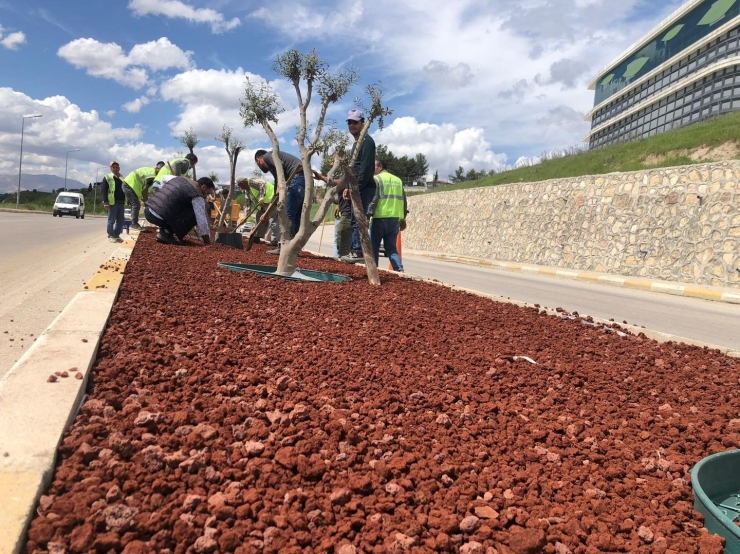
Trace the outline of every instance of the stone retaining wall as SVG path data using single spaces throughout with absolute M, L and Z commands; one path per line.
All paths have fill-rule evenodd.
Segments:
M 413 196 L 409 198 L 408 230 L 403 233 L 404 248 L 491 259 L 716 286 L 740 288 L 740 161 L 727 162 L 507 185 Z

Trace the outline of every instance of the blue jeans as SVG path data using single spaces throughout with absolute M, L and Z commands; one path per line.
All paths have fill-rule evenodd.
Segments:
M 370 226 L 370 237 L 373 249 L 376 266 L 379 261 L 379 252 L 381 241 L 383 242 L 386 254 L 389 258 L 392 268 L 396 271 L 401 271 L 403 267 L 401 258 L 397 251 L 396 246 L 397 237 L 399 232 L 399 218 L 372 218 Z
M 354 213 L 354 206 L 351 212 L 352 242 L 352 251 L 362 255 L 362 248 L 360 238 Z M 363 208 L 363 211 L 366 213 L 375 195 L 376 187 L 366 187 L 360 190 L 360 194 Z
M 286 209 L 288 218 L 291 222 L 292 226 L 292 233 L 291 238 L 297 234 L 300 226 L 301 215 L 305 194 L 305 176 L 301 173 L 294 177 L 287 187 Z
M 123 229 L 125 204 L 120 204 L 116 203 L 109 206 L 107 224 L 107 233 L 109 238 L 119 238 Z

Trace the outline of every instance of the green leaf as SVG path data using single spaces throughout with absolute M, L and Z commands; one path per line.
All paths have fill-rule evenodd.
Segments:
M 649 59 L 649 57 L 640 57 L 631 62 L 627 67 L 623 75 L 626 78 L 630 78 L 634 76 L 642 69 Z
M 683 28 L 685 24 L 680 24 L 675 26 L 662 38 L 662 42 L 667 42 L 671 40 L 676 37 Z
M 697 25 L 701 26 L 714 24 L 722 18 L 736 2 L 738 0 L 717 0 L 711 7 Z

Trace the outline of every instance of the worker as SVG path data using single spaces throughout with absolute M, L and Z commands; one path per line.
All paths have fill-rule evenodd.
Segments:
M 272 182 L 259 178 L 243 178 L 237 183 L 238 187 L 245 193 L 245 215 L 254 209 L 255 221 L 255 226 L 259 223 L 265 211 L 265 206 L 270 204 L 275 195 L 275 186 Z M 265 237 L 267 225 L 259 229 L 255 237 L 255 242 L 258 243 Z M 272 222 L 275 217 L 276 211 L 273 211 L 273 215 L 270 220 Z
M 156 237 L 157 242 L 165 244 L 181 244 L 181 241 L 195 225 L 205 245 L 210 244 L 210 231 L 206 209 L 206 196 L 215 190 L 215 185 L 209 177 L 203 177 L 195 181 L 186 177 L 174 177 L 156 194 L 146 201 L 144 214 L 147 221 L 159 227 L 159 231 Z
M 105 209 L 107 213 L 107 232 L 109 242 L 119 243 L 124 241 L 120 236 L 123 229 L 125 204 L 126 198 L 123 188 L 123 177 L 120 172 L 120 164 L 116 161 L 110 161 L 110 167 L 111 173 L 105 175 L 102 184 L 101 192 Z
M 177 158 L 168 162 L 164 166 L 157 174 L 154 180 L 156 184 L 154 186 L 158 188 L 170 180 L 168 178 L 163 181 L 163 177 L 170 176 L 186 176 L 189 171 L 197 164 L 198 160 L 197 156 L 193 153 L 189 153 L 183 158 Z
M 363 210 L 367 211 L 369 205 L 376 193 L 376 186 L 374 178 L 374 163 L 376 151 L 376 144 L 368 132 L 364 138 L 361 148 L 354 165 L 354 170 Z M 351 216 L 352 236 L 352 248 L 349 254 L 340 258 L 343 262 L 352 263 L 357 263 L 363 260 L 361 240 L 353 207 Z M 364 113 L 358 109 L 350 109 L 347 115 L 347 123 L 349 131 L 355 141 L 352 146 L 350 156 L 354 154 L 355 149 L 365 123 Z M 349 190 L 343 193 L 345 198 L 349 200 Z
M 350 254 L 352 244 L 351 205 L 347 183 L 344 179 L 334 178 L 335 187 L 333 203 L 338 204 L 334 211 L 335 223 L 335 258 L 341 260 Z M 327 183 L 328 177 L 314 170 L 313 171 L 314 178 Z
M 291 223 L 290 236 L 283 238 L 291 239 L 296 235 L 299 229 L 305 193 L 305 178 L 301 159 L 280 150 L 279 157 L 283 170 L 285 179 L 295 175 L 287 185 L 286 208 L 288 218 Z M 274 151 L 259 150 L 255 151 L 255 161 L 263 173 L 271 172 L 274 182 L 278 183 L 277 170 L 273 159 Z M 277 249 L 268 251 L 268 254 L 280 255 L 280 245 Z
M 156 176 L 164 165 L 164 162 L 159 162 L 154 168 L 150 167 L 142 167 L 133 171 L 126 176 L 123 183 L 123 190 L 127 200 L 131 208 L 131 217 L 132 223 L 130 227 L 136 230 L 142 229 L 138 222 L 141 202 L 145 202 L 148 198 L 148 191 L 153 183 Z
M 371 218 L 370 227 L 370 236 L 376 266 L 379 261 L 379 251 L 382 240 L 386 254 L 389 258 L 392 268 L 398 272 L 403 272 L 402 260 L 396 248 L 397 234 L 406 227 L 407 202 L 402 181 L 396 176 L 387 171 L 387 163 L 383 160 L 375 159 L 375 173 L 376 193 L 367 210 L 366 217 Z

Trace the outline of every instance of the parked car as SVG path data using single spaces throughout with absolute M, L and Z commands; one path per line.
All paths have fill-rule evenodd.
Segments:
M 76 218 L 80 219 L 84 219 L 85 215 L 85 201 L 84 196 L 80 193 L 63 191 L 58 195 L 53 206 L 52 215 L 61 217 L 64 215 L 75 215 Z

